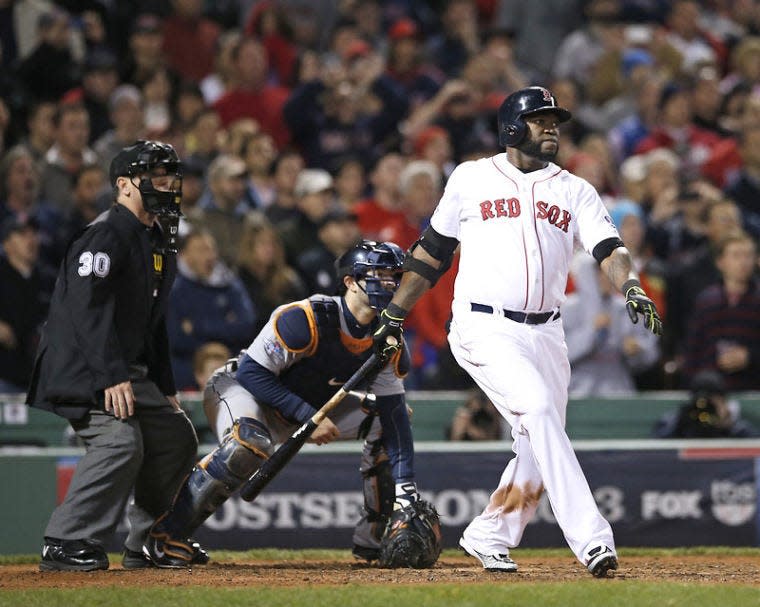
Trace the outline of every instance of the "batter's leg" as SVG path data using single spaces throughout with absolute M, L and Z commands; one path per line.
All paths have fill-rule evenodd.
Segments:
M 569 373 L 561 325 L 544 327 L 538 330 L 494 316 L 481 315 L 485 319 L 465 320 L 465 327 L 453 325 L 450 340 L 452 351 L 460 364 L 476 381 L 521 438 L 515 445 L 514 472 L 510 471 L 504 477 L 506 483 L 498 489 L 505 489 L 512 478 L 527 482 L 541 479 L 556 518 L 572 551 L 581 562 L 589 564 L 589 551 L 603 544 L 614 551 L 612 531 L 608 523 L 601 515 L 564 429 L 564 414 Z M 505 517 L 497 541 L 509 546 L 508 541 L 521 536 L 528 518 L 536 509 L 523 504 L 526 516 Z M 531 483 L 530 491 L 535 492 L 539 488 Z M 529 468 L 535 468 L 539 474 L 534 474 Z
M 484 511 L 473 520 L 463 533 L 466 540 L 480 552 L 487 554 L 501 554 L 508 553 L 508 549 L 519 545 L 525 528 L 534 515 L 543 491 L 543 484 L 538 470 L 534 462 L 525 434 L 515 433 L 513 446 L 513 450 L 516 454 L 509 462 L 501 477 L 497 488 L 492 494 Z

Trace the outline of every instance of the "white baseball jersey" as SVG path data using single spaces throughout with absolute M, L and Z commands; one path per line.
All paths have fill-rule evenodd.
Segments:
M 545 313 L 557 310 L 564 301 L 567 278 L 574 250 L 581 247 L 590 253 L 599 242 L 620 237 L 599 196 L 590 184 L 551 163 L 541 170 L 524 173 L 509 163 L 505 153 L 493 157 L 462 163 L 452 174 L 430 224 L 438 233 L 460 240 L 461 250 L 449 337 L 452 355 L 483 390 L 512 428 L 514 458 L 510 460 L 486 508 L 467 526 L 462 537 L 468 545 L 481 554 L 505 554 L 521 540 L 525 527 L 535 514 L 542 491 L 547 491 L 554 515 L 576 557 L 586 565 L 604 548 L 614 551 L 614 539 L 608 522 L 601 516 L 564 428 L 570 370 L 562 324 L 556 314 L 537 324 L 524 324 L 502 313 L 502 309 L 520 312 Z
M 619 235 L 598 194 L 589 183 L 551 163 L 544 169 L 525 173 L 510 164 L 505 153 L 461 164 L 451 174 L 442 197 L 431 219 L 431 226 L 442 235 L 455 238 L 461 242 L 461 257 L 454 295 L 455 301 L 479 303 L 516 311 L 543 312 L 557 309 L 564 300 L 567 277 L 574 250 L 579 245 L 590 254 L 597 243 Z

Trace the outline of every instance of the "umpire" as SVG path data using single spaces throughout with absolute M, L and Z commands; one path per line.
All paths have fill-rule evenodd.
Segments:
M 117 526 L 131 491 L 135 497 L 128 510 L 130 529 L 126 542 L 123 564 L 127 569 L 150 565 L 139 553 L 154 519 L 168 508 L 175 492 L 194 464 L 198 443 L 192 424 L 180 407 L 171 370 L 165 319 L 168 296 L 177 269 L 173 245 L 181 197 L 181 163 L 171 145 L 150 141 L 139 141 L 117 153 L 109 169 L 116 203 L 83 230 L 70 243 L 61 266 L 39 348 L 26 403 L 66 418 L 87 450 L 77 466 L 64 501 L 54 511 L 46 527 L 40 570 L 88 571 L 110 567 L 105 549 Z

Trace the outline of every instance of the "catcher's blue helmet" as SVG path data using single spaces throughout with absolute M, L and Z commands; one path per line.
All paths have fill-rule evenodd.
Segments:
M 382 310 L 389 304 L 395 291 L 399 284 L 403 270 L 404 252 L 398 245 L 392 242 L 377 242 L 369 240 L 362 240 L 354 247 L 342 255 L 336 262 L 337 276 L 342 286 L 344 276 L 352 276 L 357 282 L 364 279 L 365 285 L 364 289 L 368 296 L 369 304 L 373 309 Z M 375 275 L 375 270 L 379 269 L 392 270 L 396 274 L 395 281 L 396 285 L 392 291 L 385 288 L 379 276 Z

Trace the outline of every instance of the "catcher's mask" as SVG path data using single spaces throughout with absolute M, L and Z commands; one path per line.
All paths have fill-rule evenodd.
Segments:
M 571 119 L 572 115 L 570 111 L 557 105 L 555 98 L 549 90 L 538 86 L 531 86 L 517 91 L 508 96 L 502 103 L 497 112 L 499 143 L 502 147 L 514 147 L 520 144 L 526 136 L 529 129 L 523 117 L 543 112 L 552 112 L 558 116 L 560 122 L 565 122 Z
M 147 212 L 161 216 L 181 216 L 180 206 L 182 194 L 182 165 L 174 148 L 169 144 L 156 141 L 139 140 L 131 146 L 125 148 L 114 157 L 110 167 L 110 175 L 112 186 L 116 185 L 116 179 L 121 176 L 126 176 L 134 183 L 134 179 L 139 179 L 139 184 L 135 184 L 141 193 L 143 207 Z
M 342 285 L 344 276 L 352 276 L 363 291 L 367 294 L 370 307 L 376 310 L 386 309 L 399 285 L 403 271 L 404 252 L 399 246 L 392 242 L 385 242 L 379 243 L 368 240 L 363 240 L 337 260 L 336 266 L 341 292 L 344 292 Z M 380 274 L 381 270 L 390 271 L 392 275 Z M 387 286 L 392 282 L 392 287 Z M 361 281 L 365 281 L 363 287 Z

